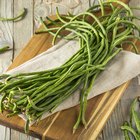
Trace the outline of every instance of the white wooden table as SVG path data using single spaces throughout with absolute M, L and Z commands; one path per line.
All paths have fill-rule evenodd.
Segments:
M 61 13 L 65 13 L 69 10 L 72 12 L 77 13 L 84 10 L 85 9 L 89 6 L 89 4 L 88 0 L 0 0 L 0 17 L 11 17 L 17 15 L 20 10 L 24 7 L 28 9 L 28 13 L 25 19 L 19 22 L 0 22 L 0 43 L 2 39 L 3 40 L 9 42 L 14 51 L 10 51 L 5 53 L 0 56 L 0 73 L 1 73 L 6 70 L 8 66 L 12 63 L 12 61 L 21 50 L 31 37 L 33 35 L 34 31 L 38 26 L 38 24 L 37 19 L 41 16 L 45 17 L 47 15 L 51 15 L 55 13 L 55 6 L 59 7 Z M 133 98 L 139 95 L 140 95 L 140 87 L 138 84 L 138 79 L 136 78 L 132 80 L 131 84 L 127 90 L 119 103 L 112 114 L 110 118 L 106 124 L 101 134 L 98 139 L 99 140 L 123 140 L 123 136 L 120 127 L 125 120 L 127 120 L 129 112 L 130 103 Z M 0 140 L 37 140 L 37 139 L 16 131 L 3 126 L 0 126 Z M 131 5 L 137 6 L 139 4 L 140 6 L 140 1 L 138 0 L 131 0 Z M 140 16 L 140 13 L 136 13 L 136 14 Z

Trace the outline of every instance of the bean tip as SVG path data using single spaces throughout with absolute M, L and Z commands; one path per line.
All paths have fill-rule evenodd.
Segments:
M 73 128 L 73 134 L 75 134 L 76 130 L 77 129 Z

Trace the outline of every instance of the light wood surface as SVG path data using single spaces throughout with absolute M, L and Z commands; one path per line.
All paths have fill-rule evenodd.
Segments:
M 41 5 L 41 0 L 35 1 L 31 0 L 25 1 L 20 0 L 18 1 L 8 0 L 2 1 L 4 0 L 0 0 L 0 7 L 1 7 L 0 11 L 0 15 L 5 16 L 12 16 L 13 14 L 17 14 L 17 11 L 22 7 L 27 7 L 29 10 L 28 14 L 30 14 L 24 20 L 18 23 L 1 23 L 0 26 L 0 30 L 2 30 L 4 34 L 3 38 L 11 42 L 15 48 L 14 53 L 10 52 L 6 53 L 1 57 L 0 62 L 1 68 L 1 72 L 4 71 L 11 62 L 12 59 L 20 52 L 22 47 L 28 40 L 32 35 L 35 27 L 33 19 L 37 12 L 38 5 Z M 135 87 L 135 90 L 129 89 L 125 95 L 122 99 L 113 113 L 112 116 L 107 123 L 102 133 L 99 138 L 101 140 L 114 140 L 118 139 L 121 140 L 122 138 L 122 134 L 120 131 L 119 126 L 122 124 L 123 120 L 127 118 L 129 103 L 131 99 L 139 93 L 139 88 L 140 87 L 136 88 L 137 82 L 136 79 L 132 84 L 133 87 Z M 0 129 L 0 135 L 2 140 L 5 139 L 13 139 L 11 140 L 18 139 L 16 140 L 25 139 L 35 139 L 11 129 L 1 126 Z M 56 135 L 53 137 L 58 138 L 59 134 L 57 128 L 53 128 L 49 127 L 52 129 L 47 129 L 48 136 L 50 136 L 51 132 L 55 132 Z M 100 104 L 97 106 L 100 107 L 105 104 L 107 93 L 105 97 L 99 98 Z M 91 111 L 93 117 L 98 111 L 98 109 L 96 106 L 96 102 L 92 104 L 94 105 L 93 112 Z M 93 135 L 88 130 L 85 136 L 90 136 L 93 140 Z M 59 121 L 55 121 L 56 125 L 61 123 Z M 45 45 L 42 50 L 38 50 L 39 53 L 44 50 Z M 58 115 L 60 119 L 64 116 Z M 68 124 L 71 124 L 71 120 L 65 122 L 69 122 Z M 109 109 L 110 105 L 111 104 L 109 104 L 105 106 L 107 106 Z M 97 126 L 96 122 L 93 126 Z M 93 130 L 91 125 L 89 128 Z M 74 112 L 73 116 L 77 115 Z M 108 109 L 104 111 L 107 111 L 109 114 Z M 14 44 L 13 42 L 13 38 L 15 42 Z M 63 135 L 67 135 L 64 132 Z M 67 111 L 64 112 L 67 113 Z M 67 128 L 67 124 L 64 125 L 66 125 Z

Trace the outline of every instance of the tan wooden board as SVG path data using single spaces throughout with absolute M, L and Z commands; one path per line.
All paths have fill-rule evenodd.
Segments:
M 30 132 L 29 134 L 36 137 L 44 139 L 50 139 L 69 140 L 73 140 L 78 139 L 83 140 L 88 139 L 95 140 L 98 135 L 101 131 L 105 123 L 125 90 L 128 86 L 130 82 L 128 82 L 113 90 L 96 97 L 88 101 L 87 111 L 86 115 L 86 119 L 88 122 L 88 126 L 86 130 L 82 126 L 77 130 L 75 134 L 72 134 L 72 129 L 75 122 L 78 114 L 79 106 L 74 107 L 57 113 L 41 121 L 36 125 L 34 125 L 30 128 Z M 34 35 L 27 45 L 17 57 L 9 68 L 10 69 L 14 68 L 19 65 L 23 63 L 51 47 L 52 36 L 48 34 L 45 34 L 41 35 Z M 16 116 L 10 118 L 6 118 L 6 112 L 3 113 L 5 114 L 0 114 L 0 124 L 4 125 L 19 131 L 24 132 L 24 122 L 20 117 Z

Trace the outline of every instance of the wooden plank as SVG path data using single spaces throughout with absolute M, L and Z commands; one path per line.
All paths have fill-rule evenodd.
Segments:
M 13 34 L 13 23 L 11 22 L 0 22 L 0 42 L 8 42 L 8 44 L 10 44 L 11 49 L 13 46 L 13 36 L 12 38 Z M 11 4 L 12 6 L 13 2 L 12 0 L 8 1 L 10 0 L 6 0 L 4 1 L 0 1 L 0 16 L 7 17 L 11 17 L 13 16 L 12 12 L 13 10 Z M 12 51 L 9 51 L 3 54 L 1 54 L 0 61 L 0 73 L 4 72 L 11 63 L 12 55 Z
M 34 11 L 33 5 L 34 7 L 33 2 L 33 0 L 23 1 L 25 0 L 17 0 L 15 1 L 14 2 L 14 15 L 16 16 L 19 12 L 20 11 L 24 8 L 26 8 L 28 13 L 24 19 L 18 22 L 14 22 L 14 42 L 15 50 L 14 57 L 18 55 L 21 50 L 24 45 L 27 44 L 28 40 L 32 37 L 34 30 L 34 17 L 33 13 L 34 15 L 33 9 Z
M 5 41 L 9 43 L 11 48 L 13 48 L 13 23 L 11 22 L 0 22 L 0 44 L 1 42 L 1 41 Z M 13 15 L 13 0 L 0 0 L 0 17 L 12 17 Z M 3 54 L 1 54 L 0 59 L 0 73 L 4 72 L 11 63 L 12 58 L 13 54 L 13 51 L 9 51 Z M 3 140 L 9 140 L 10 138 L 10 129 L 6 127 L 2 126 L 0 126 L 0 139 Z

